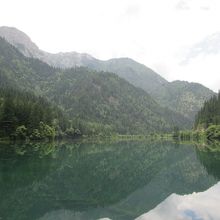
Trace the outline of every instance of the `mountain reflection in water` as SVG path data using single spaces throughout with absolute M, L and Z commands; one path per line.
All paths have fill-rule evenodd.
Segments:
M 145 217 L 169 198 L 177 197 L 181 201 L 178 195 L 186 195 L 195 192 L 203 192 L 220 181 L 220 153 L 217 146 L 206 148 L 202 146 L 195 147 L 194 144 L 182 144 L 166 141 L 123 141 L 125 142 L 75 143 L 57 143 L 51 144 L 39 143 L 0 145 L 0 219 L 9 220 L 94 220 L 106 218 L 114 220 L 133 220 L 146 213 Z M 197 212 L 189 207 L 184 207 L 185 213 L 185 219 L 201 219 Z M 172 220 L 171 216 L 162 218 L 165 219 Z M 206 204 L 211 205 L 208 199 Z M 175 200 L 174 205 L 179 203 Z M 181 218 L 178 219 L 184 219 L 183 214 Z

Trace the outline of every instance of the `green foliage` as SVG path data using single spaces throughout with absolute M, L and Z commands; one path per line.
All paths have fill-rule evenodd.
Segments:
M 68 128 L 65 132 L 65 135 L 70 138 L 73 138 L 78 137 L 82 135 L 81 131 L 77 128 L 75 129 L 71 127 L 72 128 Z
M 165 87 L 165 91 L 161 92 L 164 95 L 158 94 L 157 98 L 158 102 L 172 109 L 173 111 L 178 112 L 186 117 L 191 120 L 193 126 L 193 124 L 195 115 L 200 109 L 206 100 L 208 100 L 214 94 L 213 91 L 212 91 L 205 87 L 197 83 L 191 83 L 183 81 L 173 81 L 175 82 L 168 83 Z
M 30 136 L 30 139 L 35 140 L 41 140 L 42 138 L 40 133 L 38 129 L 33 129 L 33 131 Z
M 208 139 L 216 139 L 220 140 L 220 125 L 213 125 L 209 126 L 206 130 L 206 135 Z
M 210 100 L 206 101 L 201 109 L 197 114 L 195 121 L 194 128 L 194 130 L 188 131 L 181 131 L 178 136 L 182 140 L 188 140 L 205 138 L 209 140 L 213 140 L 216 139 L 220 140 L 220 93 L 219 91 L 218 95 L 213 96 Z
M 194 128 L 202 127 L 206 128 L 210 126 L 211 125 L 219 125 L 220 123 L 220 93 L 219 91 L 218 95 L 213 96 L 212 98 L 204 103 L 204 105 L 198 113 L 196 117 L 195 124 Z
M 22 126 L 19 126 L 16 128 L 15 135 L 14 135 L 16 139 L 26 139 L 27 135 L 27 129 L 24 125 L 20 125 Z
M 96 59 L 88 55 L 73 53 L 52 54 L 41 51 L 34 43 L 29 40 L 26 35 L 18 30 L 13 30 L 10 28 L 4 27 L 0 34 L 5 37 L 10 42 L 23 54 L 28 57 L 34 57 L 48 63 L 51 67 L 70 68 L 77 66 L 84 66 L 97 71 L 113 72 L 133 85 L 144 90 L 152 96 L 161 106 L 165 106 L 173 111 L 177 112 L 189 120 L 191 124 L 186 128 L 190 128 L 193 124 L 195 115 L 202 106 L 205 100 L 209 99 L 214 93 L 209 89 L 197 83 L 191 83 L 183 81 L 179 81 L 169 82 L 152 70 L 144 65 L 137 62 L 129 58 L 120 58 L 103 61 Z M 22 70 L 23 72 L 32 71 L 35 76 L 39 79 L 53 75 L 53 72 L 58 70 L 53 69 L 42 63 L 40 64 L 32 59 L 28 60 L 32 63 L 32 67 L 23 68 L 23 64 L 27 64 L 23 59 L 22 64 L 20 58 L 14 54 L 10 58 L 17 66 L 18 71 Z M 22 36 L 27 40 L 23 41 L 18 37 L 14 37 L 14 35 Z M 4 44 L 0 47 L 4 50 L 8 47 Z M 45 71 L 50 74 L 38 74 Z M 25 77 L 23 73 L 21 77 Z M 31 80 L 27 83 L 31 83 Z M 41 72 L 38 71 L 40 68 Z
M 174 138 L 178 138 L 180 134 L 180 131 L 179 127 L 175 126 L 174 128 L 173 135 Z
M 59 109 L 51 104 L 47 101 L 41 97 L 38 97 L 33 94 L 29 92 L 19 90 L 8 87 L 9 88 L 0 88 L 0 98 L 1 102 L 0 107 L 0 135 L 17 139 L 25 139 L 29 137 L 36 139 L 45 139 L 43 138 L 52 139 L 55 137 L 55 130 L 54 121 L 56 121 L 56 126 L 60 128 L 61 130 L 65 130 L 69 125 L 69 123 Z
M 46 138 L 47 139 L 51 140 L 55 138 L 55 129 L 46 124 L 42 122 L 40 122 L 39 125 L 38 129 L 34 129 L 31 135 L 30 134 L 30 139 L 37 140 L 41 140 Z
M 203 106 L 199 112 L 197 113 L 195 121 L 194 126 L 195 131 L 199 133 L 203 133 L 203 136 L 210 140 L 216 139 L 220 139 L 220 93 L 219 91 L 218 95 L 213 96 L 212 98 L 205 102 Z
M 57 136 L 62 136 L 64 131 L 68 128 L 79 129 L 78 135 L 110 135 L 115 133 L 122 134 L 146 134 L 152 132 L 158 132 L 171 131 L 174 126 L 182 128 L 189 127 L 190 123 L 185 117 L 159 105 L 143 90 L 135 87 L 126 81 L 111 73 L 92 71 L 86 68 L 59 69 L 51 67 L 44 63 L 36 59 L 26 58 L 4 40 L 0 38 L 0 52 L 1 56 L 0 63 L 0 88 L 14 88 L 15 90 L 11 92 L 11 96 L 4 100 L 9 111 L 4 110 L 3 117 L 7 117 L 2 121 L 6 123 L 4 131 L 7 136 L 14 132 L 18 126 L 23 125 L 28 129 L 28 135 L 34 133 L 38 138 L 39 124 L 41 121 L 51 127 L 54 127 Z M 25 101 L 17 102 L 21 98 L 15 98 L 16 91 L 21 89 L 31 91 L 32 95 L 43 96 L 32 103 L 32 97 L 26 93 L 23 98 Z M 70 127 L 62 115 L 66 115 L 72 122 Z M 50 105 L 45 100 L 49 100 Z M 10 109 L 16 109 L 11 112 Z M 61 109 L 59 112 L 55 109 Z M 10 118 L 10 122 L 7 118 Z
M 174 132 L 173 134 L 173 138 L 176 139 L 178 139 L 180 141 L 205 141 L 206 138 L 205 131 L 201 130 L 200 131 L 198 130 L 179 130 L 178 132 Z
M 55 129 L 52 127 L 51 127 L 48 125 L 42 122 L 40 122 L 39 125 L 39 130 L 41 137 L 45 138 L 43 137 L 45 137 L 49 139 L 53 139 L 55 136 Z
M 120 58 L 118 59 L 112 59 L 104 62 L 96 60 L 90 61 L 87 63 L 85 65 L 99 71 L 102 70 L 109 72 L 113 72 L 137 87 L 141 88 L 151 95 L 160 105 L 168 108 L 183 115 L 193 124 L 194 118 L 195 115 L 202 106 L 205 101 L 211 97 L 214 93 L 209 89 L 197 83 L 191 83 L 184 81 L 179 81 L 169 82 L 167 81 L 155 72 L 147 67 L 131 59 L 127 58 Z

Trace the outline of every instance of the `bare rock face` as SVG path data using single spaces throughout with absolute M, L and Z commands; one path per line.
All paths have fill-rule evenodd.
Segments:
M 87 66 L 87 62 L 89 62 L 90 60 L 94 60 L 96 59 L 87 54 L 82 54 L 75 52 L 62 53 L 62 52 L 55 54 L 48 53 L 43 51 L 44 55 L 42 59 L 43 61 L 52 66 L 62 68 L 71 68 L 75 66 Z
M 86 63 L 96 59 L 87 54 L 81 54 L 76 52 L 62 53 L 52 54 L 39 49 L 37 45 L 33 43 L 29 36 L 28 36 L 23 32 L 13 27 L 9 27 L 3 26 L 5 27 L 0 27 L 0 36 L 4 38 L 11 44 L 17 48 L 24 56 L 29 57 L 37 58 L 50 65 L 55 67 L 64 68 L 70 68 L 76 66 L 86 66 Z
M 36 44 L 33 43 L 30 38 L 26 34 L 19 30 L 15 28 L 11 27 L 0 27 L 0 36 L 4 38 L 26 56 L 28 57 L 32 57 L 39 58 L 38 56 L 40 55 L 40 51 Z

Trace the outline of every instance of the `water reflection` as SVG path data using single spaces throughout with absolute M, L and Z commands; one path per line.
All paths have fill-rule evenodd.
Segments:
M 170 196 L 163 202 L 154 209 L 146 214 L 143 215 L 135 220 L 162 220 L 166 219 L 173 220 L 220 220 L 220 212 L 219 208 L 220 200 L 220 182 L 215 185 L 206 191 L 199 193 L 194 193 L 190 195 L 181 196 L 179 195 L 173 194 Z
M 164 201 L 154 209 L 138 218 L 136 220 L 146 220 L 150 219 L 159 220 L 165 219 L 174 220 L 178 219 L 185 220 L 220 220 L 220 212 L 219 208 L 220 198 L 220 182 L 204 192 L 194 193 L 188 195 L 180 196 L 182 195 L 173 194 Z M 220 142 L 212 142 L 210 143 L 196 144 L 196 151 L 197 157 L 206 170 L 209 175 L 214 177 L 217 182 L 220 178 Z
M 204 145 L 197 145 L 197 154 L 200 161 L 206 169 L 209 174 L 214 176 L 216 179 L 220 179 L 220 142 L 211 142 L 211 143 Z
M 117 143 L 101 143 L 97 144 L 79 143 L 69 143 L 37 144 L 0 146 L 0 218 L 5 219 L 27 220 L 36 219 L 46 220 L 53 219 L 60 219 L 65 220 L 72 219 L 89 220 L 107 217 L 111 219 L 134 219 L 144 213 L 152 209 L 173 193 L 184 194 L 203 191 L 217 183 L 219 177 L 216 172 L 218 164 L 213 161 L 213 151 L 207 156 L 207 151 L 199 151 L 191 145 L 179 145 L 175 143 L 165 142 L 121 142 Z M 220 157 L 216 154 L 217 161 Z

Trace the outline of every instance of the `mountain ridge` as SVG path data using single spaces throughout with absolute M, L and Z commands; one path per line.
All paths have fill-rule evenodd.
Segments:
M 99 72 L 83 67 L 77 67 L 65 70 L 52 67 L 38 59 L 30 58 L 24 56 L 17 49 L 2 38 L 0 38 L 0 87 L 8 85 L 27 90 L 44 97 L 62 109 L 72 122 L 73 126 L 80 129 L 83 134 L 99 134 L 115 132 L 122 134 L 145 134 L 153 132 L 171 131 L 175 125 L 182 128 L 190 126 L 190 122 L 186 118 L 179 114 L 162 107 L 147 93 L 142 89 L 136 87 L 113 73 Z
M 51 66 L 61 68 L 63 69 L 81 66 L 87 67 L 96 71 L 113 72 L 135 86 L 144 90 L 154 98 L 159 104 L 183 115 L 193 122 L 194 118 L 196 114 L 202 106 L 204 102 L 213 96 L 214 92 L 211 90 L 198 83 L 191 83 L 184 81 L 177 80 L 172 82 L 169 82 L 157 73 L 143 64 L 141 64 L 130 58 L 114 58 L 107 60 L 99 60 L 86 53 L 82 54 L 75 52 L 63 52 L 52 54 L 39 49 L 26 34 L 15 28 L 5 27 L 0 27 L 0 36 L 4 37 L 7 41 L 16 47 L 25 56 L 39 59 Z M 22 40 L 22 35 L 23 33 L 26 40 Z M 19 32 L 19 34 L 14 34 L 15 32 Z M 19 35 L 19 39 L 15 37 Z M 25 41 L 29 40 L 29 42 Z

